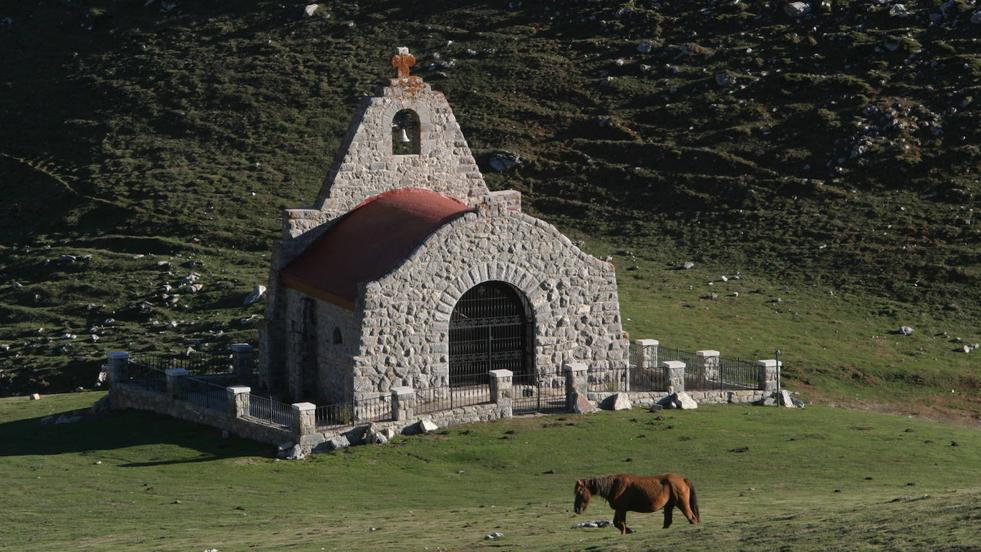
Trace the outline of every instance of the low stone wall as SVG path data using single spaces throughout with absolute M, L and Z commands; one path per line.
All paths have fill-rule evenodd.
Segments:
M 267 425 L 257 421 L 231 417 L 225 412 L 202 408 L 191 403 L 175 400 L 166 394 L 152 392 L 131 385 L 119 384 L 111 387 L 109 392 L 110 402 L 113 409 L 132 409 L 152 411 L 179 419 L 210 426 L 227 431 L 240 437 L 274 445 L 290 442 L 294 440 L 293 433 L 289 430 Z
M 116 409 L 128 408 L 152 411 L 179 419 L 215 427 L 241 437 L 290 449 L 291 454 L 317 452 L 365 442 L 369 435 L 392 430 L 400 435 L 420 432 L 420 421 L 427 421 L 440 428 L 512 417 L 513 395 L 513 374 L 507 370 L 491 370 L 489 376 L 489 402 L 433 412 L 417 413 L 419 406 L 417 391 L 409 387 L 396 387 L 391 390 L 391 413 L 394 419 L 378 422 L 358 422 L 330 427 L 316 427 L 317 406 L 311 403 L 284 404 L 258 397 L 254 399 L 263 403 L 254 405 L 249 386 L 216 387 L 228 398 L 223 410 L 210 409 L 179 399 L 187 373 L 184 369 L 167 369 L 165 373 L 166 386 L 142 373 L 144 381 L 138 385 L 128 378 L 129 362 L 128 352 L 111 352 L 106 367 L 111 385 L 109 396 L 111 406 Z M 759 390 L 686 391 L 699 404 L 751 403 L 769 397 L 778 384 L 780 364 L 774 360 L 760 360 Z M 567 406 L 571 410 L 584 398 L 599 404 L 618 391 L 589 391 L 590 366 L 583 362 L 575 362 L 564 365 Z M 636 406 L 649 407 L 676 391 L 684 391 L 684 362 L 665 360 L 662 364 L 666 381 L 671 383 L 672 391 L 636 392 L 622 391 Z M 233 351 L 237 365 L 251 366 L 246 344 Z M 656 357 L 656 341 L 645 340 L 645 363 Z M 285 427 L 253 417 L 251 411 L 266 419 L 290 424 Z M 215 383 L 200 382 L 211 387 L 202 393 L 214 393 Z M 221 381 L 227 376 L 208 378 Z M 213 395 L 206 395 L 206 400 L 213 400 Z M 154 380 L 157 386 L 146 386 Z
M 414 434 L 420 421 L 428 420 L 440 427 L 448 427 L 465 424 L 490 421 L 511 416 L 510 410 L 494 403 L 487 403 L 460 407 L 449 410 L 422 414 L 403 420 L 386 421 L 367 423 L 360 423 L 323 429 L 302 437 L 299 444 L 307 452 L 317 452 L 329 449 L 328 442 L 335 437 L 343 436 L 352 444 L 361 444 L 367 430 L 382 431 L 390 428 L 401 434 Z
M 743 391 L 685 391 L 689 396 L 699 404 L 726 404 L 749 403 L 763 399 L 771 393 L 760 390 L 745 390 Z M 649 407 L 672 393 L 665 392 L 627 392 L 623 394 L 628 396 L 633 404 L 645 407 Z M 600 402 L 618 393 L 612 392 L 589 392 L 587 396 L 592 401 Z

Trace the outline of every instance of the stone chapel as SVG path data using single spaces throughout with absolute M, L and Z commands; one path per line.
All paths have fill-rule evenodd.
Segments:
M 391 59 L 398 75 L 375 97 L 367 97 L 358 108 L 313 208 L 285 210 L 282 239 L 275 244 L 270 268 L 266 317 L 260 333 L 260 376 L 267 386 L 292 400 L 332 404 L 385 394 L 398 385 L 421 389 L 485 383 L 489 370 L 510 369 L 515 384 L 563 386 L 562 363 L 584 362 L 593 370 L 624 369 L 628 360 L 628 341 L 622 331 L 614 266 L 584 253 L 550 224 L 522 213 L 517 190 L 490 192 L 444 95 L 410 73 L 416 59 L 404 47 Z

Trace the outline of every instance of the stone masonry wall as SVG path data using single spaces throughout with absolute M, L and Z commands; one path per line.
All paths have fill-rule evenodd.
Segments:
M 327 219 L 332 219 L 350 210 L 367 198 L 392 189 L 410 187 L 426 188 L 464 200 L 486 194 L 488 190 L 464 136 L 445 97 L 425 84 L 418 87 L 403 86 L 394 78 L 391 86 L 383 88 L 382 96 L 366 99 L 355 116 L 340 149 L 340 154 L 329 173 L 320 193 L 317 205 Z M 411 109 L 419 116 L 421 130 L 420 155 L 394 155 L 392 147 L 392 124 L 395 114 L 402 109 Z
M 352 359 L 359 342 L 360 327 L 355 312 L 307 296 L 295 290 L 285 288 L 280 291 L 285 295 L 286 348 L 284 361 L 287 368 L 288 389 L 293 400 L 314 400 L 321 404 L 334 404 L 350 399 L 353 386 L 352 373 Z M 303 397 L 302 392 L 303 355 L 307 351 L 316 353 L 318 394 L 314 397 Z M 316 328 L 308 329 L 304 317 L 304 301 L 311 301 L 316 312 Z M 344 342 L 339 345 L 333 344 L 333 332 L 335 328 L 339 329 Z M 313 333 L 316 343 L 308 344 L 304 341 Z
M 699 404 L 743 404 L 761 400 L 770 394 L 761 390 L 737 390 L 735 391 L 684 391 Z M 669 392 L 631 392 L 625 393 L 636 406 L 649 407 L 671 394 Z M 589 392 L 588 397 L 590 401 L 602 402 L 608 397 L 617 393 L 611 392 Z
M 358 349 L 360 341 L 360 326 L 354 312 L 324 301 L 315 300 L 318 311 L 317 321 L 318 359 L 319 368 L 318 377 L 319 401 L 323 404 L 335 404 L 348 401 L 353 397 L 353 358 Z M 339 332 L 342 342 L 334 343 L 335 329 Z
M 561 367 L 564 362 L 584 361 L 593 369 L 621 369 L 627 366 L 628 343 L 622 331 L 614 269 L 612 265 L 585 254 L 548 223 L 495 204 L 490 194 L 478 212 L 465 215 L 439 229 L 398 270 L 366 286 L 363 302 L 362 342 L 354 363 L 355 396 L 366 396 L 402 385 L 418 388 L 448 385 L 448 332 L 450 315 L 459 298 L 472 287 L 487 280 L 508 282 L 523 295 L 535 314 L 534 361 L 539 373 L 556 374 L 561 381 Z

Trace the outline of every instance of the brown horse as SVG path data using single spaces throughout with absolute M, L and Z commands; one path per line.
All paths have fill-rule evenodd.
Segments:
M 691 524 L 701 523 L 694 485 L 691 481 L 679 475 L 669 473 L 650 477 L 627 474 L 608 475 L 590 479 L 581 479 L 576 482 L 574 509 L 577 514 L 584 513 L 593 494 L 597 494 L 606 499 L 615 512 L 613 524 L 622 534 L 634 532 L 625 523 L 627 511 L 649 513 L 664 509 L 664 528 L 671 526 L 673 509 L 678 507 Z

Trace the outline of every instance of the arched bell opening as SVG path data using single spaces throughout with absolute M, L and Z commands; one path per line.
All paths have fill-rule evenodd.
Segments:
M 534 333 L 533 315 L 526 299 L 516 288 L 504 282 L 492 281 L 482 283 L 470 289 L 459 299 L 452 312 L 449 330 L 449 382 L 451 387 L 458 387 L 488 384 L 490 371 L 500 369 L 511 370 L 514 384 L 535 382 L 533 353 Z
M 393 118 L 392 125 L 392 146 L 394 155 L 416 155 L 420 154 L 421 148 L 421 128 L 420 119 L 417 113 L 410 109 L 405 109 L 396 113 Z

